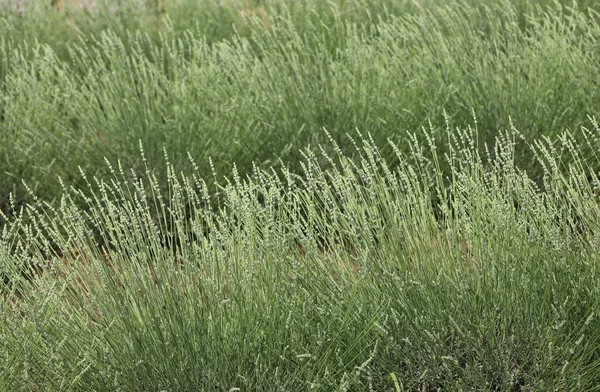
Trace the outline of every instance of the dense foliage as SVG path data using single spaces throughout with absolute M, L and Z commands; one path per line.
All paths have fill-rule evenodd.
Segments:
M 595 118 L 600 101 L 600 24 L 593 3 L 506 2 L 364 1 L 171 2 L 159 13 L 146 2 L 98 3 L 57 8 L 23 0 L 18 9 L 0 5 L 0 247 L 0 390 L 183 390 L 388 390 L 593 391 L 600 385 L 600 272 L 600 128 Z
M 232 35 L 229 40 L 215 42 L 195 29 L 180 34 L 176 28 L 166 29 L 157 40 L 133 29 L 120 34 L 110 29 L 73 41 L 61 50 L 68 52 L 60 56 L 55 47 L 28 40 L 6 39 L 0 49 L 1 79 L 0 190 L 1 200 L 14 191 L 18 203 L 26 200 L 21 178 L 48 200 L 61 196 L 57 178 L 82 186 L 78 168 L 105 176 L 103 158 L 120 159 L 125 165 L 140 170 L 136 147 L 142 139 L 153 169 L 164 165 L 162 150 L 166 146 L 176 170 L 190 170 L 186 152 L 196 157 L 203 174 L 210 171 L 207 157 L 211 157 L 218 173 L 225 174 L 236 164 L 241 174 L 248 174 L 253 162 L 277 166 L 280 158 L 297 174 L 300 148 L 325 142 L 323 127 L 330 132 L 346 154 L 352 154 L 352 146 L 342 143 L 341 135 L 354 130 L 369 131 L 379 146 L 391 137 L 405 153 L 404 133 L 432 123 L 438 138 L 445 133 L 444 109 L 451 124 L 462 127 L 469 123 L 474 109 L 479 121 L 481 145 L 493 143 L 496 132 L 515 126 L 533 140 L 590 125 L 587 116 L 596 114 L 600 101 L 600 30 L 597 13 L 591 10 L 553 9 L 521 26 L 518 8 L 506 2 L 503 6 L 473 7 L 458 3 L 416 12 L 369 19 L 322 11 L 302 21 L 293 11 L 272 14 L 267 28 L 256 18 L 253 35 Z M 516 162 L 537 180 L 542 170 L 529 155 L 519 155 Z M 391 150 L 385 150 L 384 157 L 394 160 Z M 21 26 L 13 21 L 5 30 Z M 166 176 L 160 176 L 161 186 L 166 186 Z

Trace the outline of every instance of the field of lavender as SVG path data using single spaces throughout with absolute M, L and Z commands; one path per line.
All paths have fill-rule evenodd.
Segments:
M 594 1 L 450 0 L 200 0 L 47 0 L 0 0 L 0 390 L 21 391 L 369 390 L 386 391 L 599 391 L 600 387 L 600 127 L 596 119 L 600 106 L 600 9 Z

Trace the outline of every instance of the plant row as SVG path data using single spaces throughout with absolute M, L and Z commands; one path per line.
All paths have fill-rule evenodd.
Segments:
M 508 3 L 501 8 L 455 4 L 422 12 L 359 23 L 340 17 L 329 20 L 311 16 L 303 26 L 284 12 L 274 17 L 267 28 L 258 26 L 250 36 L 239 34 L 213 44 L 191 30 L 182 35 L 168 29 L 157 40 L 140 31 L 122 36 L 111 30 L 66 45 L 67 57 L 61 56 L 51 46 L 27 42 L 21 45 L 9 40 L 0 51 L 0 160 L 0 204 L 5 213 L 11 192 L 18 206 L 28 201 L 22 180 L 47 200 L 57 199 L 61 191 L 58 178 L 76 186 L 82 186 L 78 168 L 102 176 L 109 175 L 103 161 L 119 159 L 140 174 L 142 167 L 137 155 L 139 139 L 144 144 L 150 167 L 165 191 L 167 182 L 160 169 L 164 163 L 162 150 L 166 147 L 177 170 L 191 171 L 186 153 L 196 156 L 205 178 L 211 170 L 207 156 L 217 172 L 229 172 L 235 163 L 241 174 L 249 173 L 253 163 L 277 166 L 282 159 L 294 173 L 299 173 L 300 149 L 325 143 L 323 128 L 328 130 L 346 155 L 353 155 L 353 147 L 343 141 L 343 134 L 357 129 L 369 133 L 380 146 L 390 137 L 404 153 L 409 151 L 405 131 L 432 125 L 434 137 L 443 137 L 446 121 L 461 127 L 472 122 L 473 111 L 478 119 L 480 146 L 493 144 L 495 131 L 515 126 L 532 139 L 589 126 L 588 116 L 598 113 L 600 69 L 598 14 L 590 10 L 555 8 L 530 19 L 523 27 L 519 21 L 524 15 Z M 542 169 L 530 155 L 518 155 L 515 160 L 533 179 L 540 180 Z M 381 152 L 394 166 L 397 162 L 389 147 Z
M 303 151 L 302 175 L 255 166 L 247 177 L 234 169 L 231 176 L 209 186 L 198 163 L 190 157 L 191 171 L 179 173 L 165 154 L 168 189 L 165 193 L 148 165 L 139 175 L 116 163 L 107 165 L 111 177 L 91 177 L 82 172 L 85 188 L 65 187 L 58 207 L 39 199 L 6 221 L 1 237 L 0 258 L 4 279 L 0 309 L 0 389 L 17 390 L 346 390 L 595 390 L 600 383 L 600 325 L 598 319 L 600 236 L 600 183 L 594 161 L 585 158 L 570 131 L 563 133 L 555 144 L 550 139 L 530 142 L 530 152 L 544 169 L 540 187 L 515 164 L 518 131 L 496 133 L 496 141 L 485 154 L 478 153 L 478 129 L 448 129 L 445 141 L 436 141 L 432 132 L 408 136 L 412 153 L 404 155 L 398 145 L 390 144 L 398 164 L 392 169 L 370 137 L 345 137 L 355 150 L 354 159 L 345 156 L 331 134 L 328 142 L 333 154 Z M 600 151 L 600 128 L 581 129 L 590 149 Z M 148 163 L 146 145 L 141 146 L 140 161 Z M 446 178 L 442 164 L 453 168 Z

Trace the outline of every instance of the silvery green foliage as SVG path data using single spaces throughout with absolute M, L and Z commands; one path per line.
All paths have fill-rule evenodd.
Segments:
M 494 130 L 510 129 L 510 121 L 532 139 L 555 137 L 564 130 L 591 126 L 587 117 L 599 111 L 598 66 L 598 14 L 588 8 L 543 8 L 525 18 L 516 2 L 503 7 L 454 4 L 415 10 L 400 2 L 370 2 L 370 6 L 354 2 L 335 3 L 306 1 L 271 6 L 269 27 L 243 22 L 233 5 L 217 9 L 214 2 L 201 6 L 197 26 L 183 23 L 184 11 L 170 10 L 165 29 L 157 33 L 155 13 L 133 18 L 145 9 L 126 1 L 118 4 L 129 11 L 102 14 L 105 18 L 50 13 L 46 22 L 40 18 L 7 19 L 0 24 L 0 152 L 0 199 L 15 190 L 17 205 L 28 201 L 20 179 L 24 179 L 38 192 L 58 200 L 61 190 L 56 177 L 82 188 L 78 167 L 104 178 L 108 173 L 102 159 L 120 160 L 140 173 L 136 146 L 141 138 L 146 148 L 151 168 L 165 192 L 163 146 L 168 147 L 175 170 L 191 171 L 185 151 L 212 156 L 218 172 L 230 172 L 235 162 L 242 177 L 250 173 L 253 162 L 275 167 L 282 158 L 293 173 L 299 174 L 300 149 L 325 143 L 323 126 L 340 142 L 344 133 L 355 129 L 368 130 L 380 146 L 390 137 L 404 154 L 409 152 L 404 132 L 433 124 L 432 136 L 442 141 L 446 124 L 442 109 L 453 126 L 465 127 L 471 120 L 471 108 L 478 114 L 480 143 L 494 144 Z M 541 180 L 542 168 L 519 148 L 515 160 L 535 181 Z M 29 26 L 46 26 L 51 31 L 40 33 L 26 31 Z M 394 166 L 394 153 L 384 147 L 381 154 Z M 339 142 L 346 155 L 353 154 L 353 145 Z M 205 159 L 197 161 L 203 173 L 211 170 Z M 584 143 L 580 133 L 575 133 L 577 142 Z
M 389 390 L 591 390 L 600 384 L 598 302 L 600 128 L 594 116 L 598 108 L 598 14 L 583 0 L 568 6 L 537 7 L 528 1 L 441 4 L 431 1 L 349 1 L 169 2 L 166 21 L 158 19 L 154 2 L 122 1 L 50 12 L 50 3 L 21 1 L 0 12 L 0 390 Z
M 119 162 L 106 162 L 109 178 L 89 177 L 82 171 L 85 188 L 65 187 L 58 207 L 37 199 L 4 225 L 0 260 L 10 280 L 4 287 L 13 306 L 2 301 L 0 381 L 4 389 L 114 389 L 118 390 L 171 389 L 333 390 L 389 388 L 391 372 L 405 388 L 552 389 L 588 389 L 598 384 L 598 270 L 600 219 L 598 174 L 588 169 L 598 163 L 581 157 L 582 148 L 567 131 L 555 142 L 549 139 L 530 143 L 544 172 L 542 185 L 535 184 L 515 163 L 517 141 L 523 137 L 516 129 L 497 134 L 494 145 L 478 145 L 478 125 L 465 129 L 447 129 L 445 155 L 430 130 L 409 135 L 411 155 L 390 142 L 397 166 L 390 166 L 369 136 L 345 137 L 355 150 L 354 159 L 346 157 L 331 135 L 325 132 L 332 154 L 303 151 L 302 174 L 256 166 L 248 176 L 241 176 L 235 167 L 229 177 L 209 184 L 195 157 L 189 156 L 192 172 L 177 173 L 165 151 L 168 190 L 164 193 L 149 165 L 146 147 L 141 145 L 142 172 L 130 172 Z M 32 287 L 18 271 L 37 262 L 44 270 Z M 599 127 L 584 130 L 591 149 L 598 151 Z M 443 162 L 453 169 L 448 176 L 440 169 Z

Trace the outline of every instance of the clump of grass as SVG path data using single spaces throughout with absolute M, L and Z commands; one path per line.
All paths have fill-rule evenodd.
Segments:
M 241 176 L 235 168 L 230 177 L 208 186 L 205 175 L 190 155 L 191 172 L 178 173 L 166 155 L 168 190 L 165 194 L 149 166 L 146 148 L 142 148 L 142 173 L 128 173 L 120 163 L 108 166 L 111 178 L 83 177 L 86 188 L 65 187 L 58 206 L 38 200 L 4 225 L 0 250 L 6 301 L 0 301 L 0 387 L 11 390 L 99 390 L 202 390 L 239 388 L 243 390 L 363 390 L 368 388 L 520 390 L 589 390 L 598 386 L 600 361 L 598 257 L 600 253 L 598 175 L 571 134 L 531 143 L 545 175 L 539 187 L 514 162 L 519 131 L 500 132 L 486 154 L 478 153 L 478 129 L 448 130 L 444 155 L 431 131 L 409 136 L 411 154 L 405 154 L 390 141 L 398 166 L 391 169 L 371 138 L 346 139 L 356 152 L 350 160 L 329 135 L 331 154 L 303 151 L 302 175 L 296 175 L 283 165 L 279 171 L 255 166 L 249 176 Z M 590 149 L 598 151 L 599 127 L 584 130 Z M 29 284 L 22 274 L 23 266 L 39 265 L 42 270 Z M 441 168 L 444 163 L 453 169 L 447 178 Z

